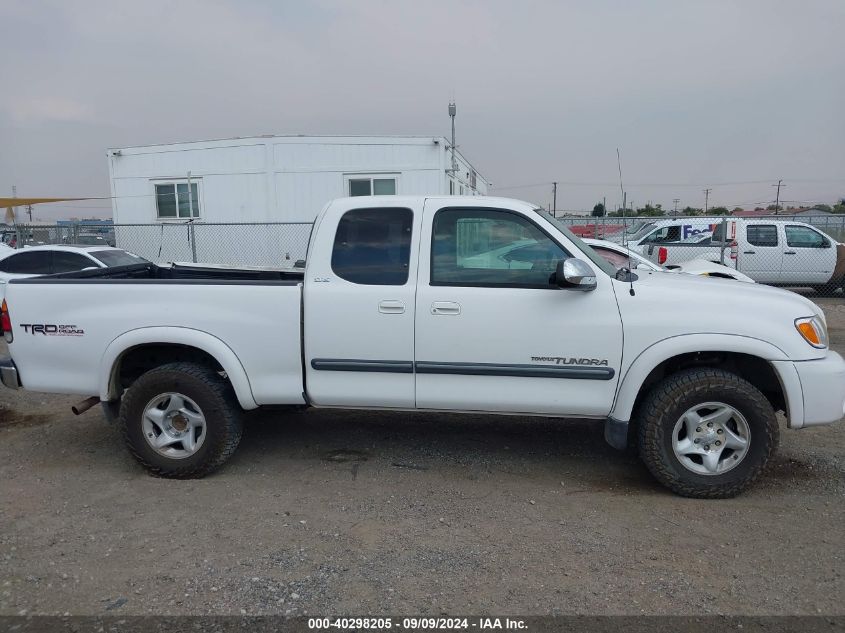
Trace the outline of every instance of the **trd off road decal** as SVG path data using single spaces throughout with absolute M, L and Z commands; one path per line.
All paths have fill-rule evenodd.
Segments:
M 532 356 L 531 358 L 532 362 L 550 362 L 559 365 L 600 366 L 608 366 L 608 361 L 604 359 L 578 358 L 557 357 L 537 356 Z
M 20 324 L 24 331 L 33 335 L 56 336 L 84 336 L 84 330 L 75 325 L 38 324 Z

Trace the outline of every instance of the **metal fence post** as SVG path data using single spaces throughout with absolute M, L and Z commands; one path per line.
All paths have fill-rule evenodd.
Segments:
M 189 239 L 191 243 L 192 255 L 192 259 L 193 263 L 197 263 L 197 254 L 195 228 L 194 222 L 192 218 L 189 222 Z

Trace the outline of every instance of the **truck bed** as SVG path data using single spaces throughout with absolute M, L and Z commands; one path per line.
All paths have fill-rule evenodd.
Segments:
M 149 263 L 12 280 L 5 293 L 13 321 L 30 327 L 18 330 L 9 348 L 25 389 L 100 396 L 106 400 L 110 368 L 115 361 L 112 352 L 151 343 L 190 346 L 218 352 L 233 359 L 229 368 L 215 355 L 230 375 L 243 375 L 249 399 L 241 402 L 246 409 L 265 404 L 299 404 L 304 401 L 301 356 L 301 305 L 303 272 L 295 271 L 205 267 L 200 265 L 157 265 Z

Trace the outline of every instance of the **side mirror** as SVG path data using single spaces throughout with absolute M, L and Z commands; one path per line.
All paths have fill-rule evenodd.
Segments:
M 570 257 L 560 261 L 557 264 L 554 281 L 558 287 L 567 289 L 585 291 L 590 291 L 595 289 L 597 285 L 594 271 L 582 260 Z
M 831 244 L 829 240 L 825 239 L 824 239 L 821 244 L 821 248 L 831 248 Z

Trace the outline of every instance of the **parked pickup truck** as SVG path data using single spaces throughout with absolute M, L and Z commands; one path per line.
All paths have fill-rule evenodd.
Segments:
M 303 272 L 282 272 L 142 264 L 10 281 L 2 311 L 2 327 L 12 357 L 0 361 L 5 386 L 89 396 L 76 411 L 100 402 L 122 427 L 130 451 L 150 472 L 167 477 L 198 477 L 213 471 L 231 456 L 242 434 L 242 411 L 268 405 L 463 412 L 591 419 L 604 424 L 604 437 L 619 450 L 633 444 L 656 479 L 675 492 L 692 497 L 731 497 L 747 487 L 762 470 L 778 445 L 777 409 L 784 411 L 790 429 L 837 422 L 845 411 L 845 361 L 828 347 L 825 317 L 810 300 L 776 288 L 664 272 L 616 269 L 543 210 L 522 202 L 491 197 L 382 197 L 338 199 L 325 206 L 315 223 Z M 699 307 L 710 301 L 733 307 L 716 315 Z
M 811 225 L 795 221 L 731 219 L 716 225 L 711 238 L 697 243 L 689 242 L 664 243 L 644 246 L 644 255 L 651 261 L 669 267 L 694 259 L 702 259 L 731 266 L 760 283 L 789 286 L 809 286 L 821 291 L 829 291 L 842 286 L 845 275 L 845 246 Z

